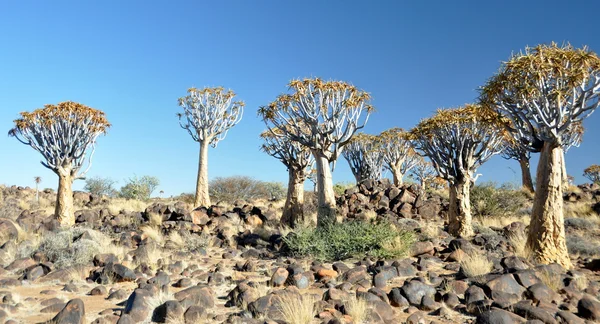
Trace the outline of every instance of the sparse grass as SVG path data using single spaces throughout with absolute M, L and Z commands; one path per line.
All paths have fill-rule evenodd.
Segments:
M 468 253 L 466 251 L 463 258 L 459 262 L 461 267 L 461 271 L 466 277 L 470 278 L 474 278 L 478 279 L 487 274 L 490 273 L 493 268 L 493 264 L 484 253 L 477 251 L 473 251 Z
M 152 212 L 148 213 L 148 225 L 152 227 L 159 227 L 161 226 L 163 222 L 163 218 L 162 215 L 155 213 Z
M 138 266 L 144 262 L 152 269 L 157 269 L 159 260 L 163 257 L 163 251 L 157 245 L 153 244 L 149 244 L 144 246 L 143 250 L 144 252 L 142 255 L 138 254 L 133 265 Z
M 518 231 L 520 232 L 512 233 L 506 237 L 513 248 L 516 256 L 523 258 L 529 261 L 533 255 L 531 249 L 527 245 L 527 234 L 524 232 Z
M 374 223 L 355 221 L 339 223 L 324 227 L 310 228 L 301 228 L 285 237 L 284 241 L 293 256 L 311 256 L 319 260 L 341 260 L 357 256 L 369 255 L 380 258 L 390 258 L 404 255 L 410 248 L 414 240 L 414 233 L 398 229 L 386 222 Z
M 316 299 L 311 295 L 301 295 L 290 293 L 285 293 L 277 297 L 279 298 L 279 309 L 285 322 L 292 324 L 310 324 L 316 315 L 316 311 L 314 306 Z
M 552 290 L 552 291 L 557 292 L 562 288 L 561 284 L 562 278 L 560 274 L 544 269 L 545 270 L 539 271 L 537 272 L 537 276 L 542 282 L 543 283 Z
M 489 227 L 502 228 L 514 222 L 521 222 L 527 225 L 530 223 L 531 217 L 528 215 L 512 216 L 508 216 L 496 217 L 474 217 L 474 221 L 485 227 Z
M 357 296 L 352 296 L 349 300 L 344 303 L 345 309 L 346 314 L 352 317 L 353 323 L 364 323 L 366 318 L 368 309 L 368 305 L 367 301 L 363 298 L 355 297 Z
M 528 200 L 522 189 L 509 184 L 504 184 L 499 187 L 493 182 L 485 182 L 471 187 L 471 194 L 470 198 L 473 215 L 476 217 L 493 217 L 513 215 L 518 215 L 520 210 L 528 204 Z
M 563 205 L 563 211 L 565 218 L 575 218 L 573 217 L 582 218 L 587 218 L 592 217 L 597 218 L 598 215 L 592 210 L 592 205 L 588 202 L 565 202 Z
M 421 228 L 420 230 L 421 234 L 421 240 L 426 241 L 439 238 L 440 232 L 440 228 L 436 223 L 430 222 L 426 222 Z
M 581 233 L 581 235 L 571 234 L 566 234 L 567 246 L 570 255 L 577 255 L 585 257 L 595 257 L 600 256 L 600 245 L 596 238 L 589 236 L 587 238 L 585 233 Z
M 573 279 L 574 285 L 577 289 L 581 291 L 585 290 L 588 286 L 589 285 L 589 281 L 585 275 L 575 275 Z
M 147 225 L 140 227 L 140 231 L 141 230 L 143 235 L 151 239 L 158 244 L 162 245 L 164 241 L 164 237 L 162 233 L 161 232 L 160 228 L 148 225 Z
M 205 248 L 209 242 L 209 237 L 204 234 L 193 234 L 187 231 L 182 232 L 172 231 L 168 236 L 168 240 L 174 244 L 180 249 L 190 252 L 197 250 L 201 248 Z
M 109 212 L 113 215 L 118 215 L 121 211 L 128 212 L 137 212 L 145 210 L 149 203 L 150 202 L 146 202 L 137 200 L 118 198 L 111 199 L 109 204 L 105 207 L 109 209 Z
M 173 293 L 169 291 L 165 292 L 165 291 L 159 289 L 155 294 L 146 298 L 145 301 L 146 306 L 151 310 L 148 315 L 147 319 L 146 319 L 149 324 L 150 322 L 153 314 L 153 310 L 163 304 L 167 301 L 171 300 L 175 300 Z

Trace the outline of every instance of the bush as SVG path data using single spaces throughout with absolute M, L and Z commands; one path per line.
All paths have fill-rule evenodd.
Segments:
M 144 176 L 140 178 L 136 177 L 130 178 L 125 186 L 121 187 L 119 194 L 119 197 L 127 199 L 146 200 L 150 198 L 155 189 L 159 186 L 160 182 L 157 177 L 149 176 Z
M 41 252 L 53 263 L 55 267 L 59 269 L 70 266 L 86 264 L 92 261 L 95 255 L 103 252 L 103 248 L 110 242 L 110 238 L 99 232 L 91 230 L 79 228 L 70 228 L 72 229 L 63 230 L 59 232 L 44 236 L 37 249 L 37 251 Z M 84 239 L 82 236 L 86 231 L 88 235 Z
M 334 183 L 333 189 L 335 193 L 336 196 L 341 196 L 345 194 L 345 190 L 352 188 L 356 186 L 357 185 L 351 182 L 339 182 L 335 184 Z
M 474 186 L 471 188 L 470 199 L 472 211 L 474 216 L 484 217 L 491 216 L 499 216 L 514 215 L 527 204 L 527 196 L 522 190 L 514 188 L 514 186 L 504 184 L 498 188 L 495 182 L 486 182 Z
M 109 178 L 94 177 L 92 178 L 86 178 L 85 183 L 84 190 L 92 194 L 102 196 L 115 197 L 117 193 L 113 186 L 117 182 Z
M 292 256 L 309 256 L 318 260 L 331 261 L 340 260 L 367 255 L 379 258 L 390 258 L 404 255 L 415 240 L 413 232 L 398 230 L 392 225 L 386 222 L 374 223 L 355 221 L 337 223 L 326 227 L 308 228 L 300 229 L 287 235 L 283 240 Z
M 232 203 L 237 200 L 251 201 L 261 199 L 271 200 L 278 197 L 285 197 L 286 191 L 281 184 L 265 182 L 246 176 L 233 176 L 229 177 L 218 177 L 210 181 L 209 186 L 209 195 L 214 202 L 221 202 Z
M 600 256 L 600 246 L 596 240 L 592 240 L 588 237 L 583 237 L 576 235 L 567 235 L 566 239 L 567 241 L 567 246 L 569 254 L 574 255 L 578 255 L 584 257 L 596 257 Z

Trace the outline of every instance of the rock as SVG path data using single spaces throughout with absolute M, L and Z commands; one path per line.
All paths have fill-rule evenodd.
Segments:
M 271 278 L 270 285 L 273 287 L 279 287 L 284 286 L 287 279 L 289 275 L 289 272 L 284 268 L 278 268 L 273 274 Z
M 403 296 L 402 295 L 400 288 L 392 288 L 388 296 L 391 306 L 398 307 L 406 307 L 410 305 L 407 299 Z
M 434 249 L 434 244 L 430 241 L 425 241 L 421 242 L 415 242 L 412 247 L 410 251 L 410 256 L 414 257 L 423 254 L 427 254 L 431 253 Z
M 134 281 L 138 278 L 133 271 L 125 266 L 119 264 L 109 263 L 103 268 L 102 274 L 106 275 L 108 278 L 112 278 L 112 282 L 123 282 Z
M 180 288 L 184 288 L 188 287 L 192 285 L 192 281 L 188 278 L 182 278 L 173 284 L 174 287 Z
M 326 277 L 332 278 L 336 278 L 338 275 L 338 271 L 322 268 L 316 272 L 317 277 L 320 278 L 328 278 Z
M 513 274 L 514 277 L 517 281 L 520 284 L 524 287 L 529 287 L 537 283 L 541 282 L 541 281 L 533 270 L 521 270 L 523 271 L 518 271 Z
M 94 288 L 89 292 L 89 295 L 94 296 L 104 295 L 107 294 L 107 290 L 105 286 L 98 286 Z
M 527 321 L 523 318 L 510 312 L 501 309 L 495 308 L 491 309 L 486 311 L 477 316 L 475 323 L 478 324 L 503 324 L 524 323 Z
M 152 296 L 152 294 L 150 291 L 143 289 L 136 289 L 129 297 L 126 303 L 125 308 L 123 313 L 129 315 L 131 321 L 135 323 L 145 320 L 150 312 L 150 310 L 147 305 L 146 300 Z M 124 319 L 122 315 L 120 321 Z M 128 319 L 124 320 L 127 321 Z
M 52 323 L 61 324 L 83 324 L 85 319 L 85 313 L 84 304 L 81 299 L 74 299 L 69 301 L 59 313 L 52 319 Z
M 499 291 L 511 294 L 515 294 L 520 297 L 522 296 L 526 289 L 518 283 L 515 279 L 512 274 L 505 274 L 489 281 L 485 286 L 488 291 L 490 296 L 492 291 Z
M 185 311 L 184 316 L 184 320 L 186 324 L 198 323 L 202 322 L 202 318 L 205 317 L 206 313 L 206 309 L 200 306 L 194 305 L 192 306 L 191 306 Z
M 559 295 L 544 284 L 540 282 L 532 285 L 528 288 L 526 294 L 527 298 L 533 300 L 534 303 L 543 302 L 550 303 L 559 301 L 560 297 Z
M 433 297 L 437 291 L 432 287 L 426 284 L 416 280 L 411 280 L 413 281 L 405 282 L 401 289 L 402 293 L 404 297 L 408 300 L 410 304 L 416 306 L 420 305 L 422 300 L 423 296 L 428 296 Z
M 468 304 L 478 301 L 487 299 L 487 297 L 483 289 L 475 285 L 472 285 L 466 290 L 465 295 L 465 303 Z
M 382 318 L 384 322 L 393 322 L 395 317 L 393 308 L 387 303 L 380 300 L 378 300 L 374 301 L 368 302 L 368 308 L 372 309 L 373 310 Z
M 154 309 L 152 317 L 153 322 L 161 323 L 165 323 L 169 320 L 175 320 L 173 319 L 183 318 L 184 313 L 184 309 L 179 302 L 174 300 L 166 301 L 166 302 Z
M 436 310 L 441 307 L 441 305 L 435 301 L 432 297 L 426 295 L 422 297 L 420 308 L 425 311 L 432 311 Z
M 126 298 L 127 298 L 127 293 L 126 291 L 122 289 L 118 289 L 118 290 L 112 292 L 108 295 L 107 300 L 122 300 Z
M 189 288 L 185 289 L 174 294 L 175 299 L 182 303 L 183 307 L 188 307 L 192 305 L 196 305 L 209 309 L 214 307 L 214 297 L 212 292 L 209 287 L 194 286 Z
M 524 302 L 520 302 L 513 305 L 513 312 L 518 315 L 528 319 L 536 319 L 541 321 L 547 324 L 559 324 L 554 317 L 554 314 L 546 310 L 539 307 L 536 307 Z
M 423 312 L 418 311 L 416 312 L 415 312 L 408 317 L 406 321 L 406 324 L 426 324 L 428 323 L 426 320 Z
M 559 319 L 561 323 L 576 324 L 585 324 L 585 321 L 581 318 L 570 312 L 562 310 L 559 310 L 556 315 L 558 319 Z
M 41 266 L 36 266 L 29 268 L 26 272 L 23 278 L 23 279 L 31 281 L 35 281 L 37 279 L 41 277 L 45 274 L 44 268 Z
M 595 321 L 600 321 L 600 302 L 592 296 L 586 295 L 580 299 L 577 306 L 578 312 L 579 317 Z
M 460 301 L 456 293 L 452 292 L 450 292 L 443 295 L 442 300 L 448 307 L 453 308 L 459 305 L 460 305 Z
M 512 273 L 521 270 L 526 270 L 530 267 L 518 257 L 516 256 L 508 256 L 510 257 L 506 257 L 501 260 L 501 264 L 507 272 Z

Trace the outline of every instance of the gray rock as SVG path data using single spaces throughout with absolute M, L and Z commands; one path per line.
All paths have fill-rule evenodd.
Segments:
M 84 302 L 80 299 L 74 299 L 69 301 L 59 313 L 52 319 L 52 323 L 61 324 L 84 324 L 85 315 Z
M 512 274 L 506 274 L 491 280 L 486 284 L 486 288 L 489 293 L 487 294 L 491 295 L 491 292 L 496 291 L 500 291 L 506 293 L 515 294 L 521 298 L 526 289 L 518 283 L 515 279 Z
M 166 301 L 166 302 L 154 309 L 152 317 L 152 322 L 162 323 L 166 323 L 168 319 L 172 319 L 183 318 L 184 313 L 184 309 L 179 302 L 174 300 Z
M 510 312 L 501 309 L 495 308 L 491 309 L 481 313 L 477 318 L 475 322 L 477 324 L 503 324 L 524 323 L 527 321 L 523 318 Z
M 411 280 L 413 281 L 405 282 L 401 289 L 402 293 L 404 297 L 408 300 L 410 304 L 415 306 L 419 306 L 423 297 L 424 296 L 428 296 L 433 297 L 437 291 L 432 287 L 426 284 L 416 280 Z
M 600 302 L 595 298 L 586 294 L 585 296 L 581 298 L 577 305 L 578 313 L 579 317 L 590 320 L 599 321 L 600 319 Z

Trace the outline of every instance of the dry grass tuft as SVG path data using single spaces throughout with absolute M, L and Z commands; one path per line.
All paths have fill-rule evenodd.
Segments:
M 164 241 L 164 237 L 162 233 L 161 232 L 160 228 L 148 225 L 144 226 L 143 225 L 140 229 L 145 237 L 147 237 L 151 239 L 158 244 L 162 245 Z
M 367 315 L 368 307 L 367 301 L 363 298 L 358 297 L 354 296 L 344 303 L 345 309 L 346 314 L 352 317 L 353 323 L 363 323 L 365 320 Z
M 474 218 L 475 222 L 480 224 L 481 226 L 488 227 L 502 228 L 514 222 L 521 222 L 527 225 L 530 223 L 531 217 L 528 215 L 523 215 L 519 216 L 513 216 L 491 217 L 478 217 Z
M 527 234 L 524 232 L 511 233 L 507 238 L 509 242 L 513 248 L 516 256 L 523 258 L 527 260 L 531 260 L 533 253 L 531 249 L 527 245 Z
M 472 251 L 474 252 L 465 253 L 464 257 L 459 261 L 461 268 L 462 273 L 469 278 L 479 278 L 491 272 L 493 268 L 493 264 L 486 255 L 478 251 Z
M 136 200 L 132 200 L 120 198 L 115 198 L 111 199 L 109 205 L 105 207 L 107 207 L 112 215 L 118 215 L 121 211 L 128 212 L 137 212 L 145 210 L 150 203 Z
M 576 217 L 579 218 L 597 218 L 597 214 L 594 212 L 590 203 L 582 202 L 565 202 L 563 205 L 563 212 L 565 218 L 572 218 Z
M 300 295 L 289 293 L 285 293 L 277 297 L 279 298 L 279 309 L 285 322 L 292 324 L 310 324 L 316 315 L 316 311 L 314 305 L 316 301 L 315 297 L 311 295 Z

